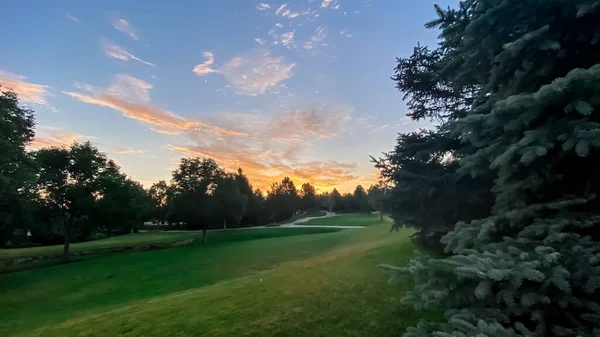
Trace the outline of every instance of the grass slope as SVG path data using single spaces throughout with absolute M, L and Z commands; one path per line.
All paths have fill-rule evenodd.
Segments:
M 381 224 L 379 214 L 361 213 L 355 213 L 351 214 L 347 214 L 317 219 L 309 220 L 301 225 L 327 226 L 370 226 L 374 225 Z M 384 216 L 384 222 L 387 222 L 389 224 L 390 219 Z
M 202 246 L 197 244 L 166 250 L 123 254 L 103 257 L 79 263 L 0 276 L 0 308 L 7 313 L 0 316 L 0 335 L 31 336 L 333 336 L 396 336 L 423 316 L 438 317 L 429 313 L 419 313 L 399 303 L 401 295 L 413 285 L 409 282 L 394 286 L 387 286 L 388 274 L 374 267 L 379 263 L 406 264 L 414 248 L 408 238 L 410 230 L 390 234 L 387 224 L 356 231 L 350 230 L 314 235 L 304 235 L 252 240 L 239 240 L 241 235 L 255 236 L 261 232 L 282 233 L 299 230 L 314 230 L 318 228 L 245 230 L 235 234 L 237 242 Z
M 305 258 L 328 250 L 343 242 L 348 235 L 304 235 L 319 233 L 332 233 L 338 230 L 315 228 L 287 228 L 283 229 L 256 229 L 208 232 L 208 245 L 203 245 L 198 241 L 188 245 L 170 249 L 141 252 L 121 253 L 102 256 L 75 263 L 0 275 L 0 336 L 10 336 L 18 330 L 63 320 L 79 314 L 117 308 L 129 302 L 212 284 L 216 282 L 271 268 L 284 261 Z

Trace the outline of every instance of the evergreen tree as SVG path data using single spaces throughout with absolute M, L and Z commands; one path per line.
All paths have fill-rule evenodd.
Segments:
M 368 212 L 371 210 L 367 193 L 364 188 L 360 185 L 358 185 L 355 189 L 352 196 L 353 200 L 353 210 L 357 211 L 358 212 Z
M 304 210 L 315 208 L 318 206 L 317 200 L 317 196 L 315 187 L 309 183 L 303 183 L 299 191 L 300 203 L 300 208 Z
M 241 194 L 246 196 L 247 200 L 247 204 L 245 213 L 240 221 L 241 225 L 255 225 L 260 224 L 261 202 L 261 198 L 257 197 L 254 192 L 252 186 L 249 181 L 247 177 L 243 172 L 242 168 L 238 168 L 237 174 L 235 175 L 235 179 L 238 185 L 239 190 Z
M 446 308 L 446 320 L 442 322 L 423 322 L 407 331 L 406 336 L 600 336 L 600 236 L 594 227 L 600 224 L 598 192 L 600 188 L 600 177 L 594 158 L 600 155 L 600 23 L 600 1 L 594 0 L 497 0 L 484 1 L 468 0 L 461 2 L 459 8 L 443 10 L 436 6 L 439 18 L 427 26 L 441 28 L 440 57 L 434 61 L 432 78 L 436 84 L 452 83 L 461 88 L 474 88 L 469 108 L 444 125 L 450 137 L 461 140 L 461 158 L 456 173 L 486 180 L 492 177 L 494 200 L 490 215 L 458 223 L 454 229 L 442 238 L 448 258 L 434 259 L 419 253 L 406 269 L 387 266 L 397 274 L 407 272 L 415 276 L 418 287 L 404 298 L 418 308 Z

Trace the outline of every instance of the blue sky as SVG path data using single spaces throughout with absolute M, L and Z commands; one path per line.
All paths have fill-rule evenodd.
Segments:
M 255 186 L 265 189 L 274 181 L 290 175 L 297 185 L 309 180 L 320 190 L 338 189 L 348 191 L 358 184 L 370 185 L 378 176 L 368 157 L 392 149 L 398 132 L 412 131 L 423 125 L 406 120 L 402 97 L 391 80 L 396 57 L 409 55 L 417 42 L 427 45 L 434 44 L 438 32 L 424 29 L 423 24 L 434 17 L 433 4 L 449 5 L 456 1 L 401 0 L 389 1 L 360 0 L 234 1 L 35 1 L 21 0 L 4 7 L 0 17 L 0 85 L 18 92 L 22 102 L 36 110 L 38 126 L 33 148 L 90 140 L 120 164 L 123 171 L 147 186 L 160 179 L 167 180 L 181 156 L 211 157 L 227 169 L 243 168 Z

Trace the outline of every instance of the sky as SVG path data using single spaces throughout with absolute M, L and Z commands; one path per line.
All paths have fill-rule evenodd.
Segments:
M 435 17 L 433 4 L 452 5 L 457 1 L 401 0 L 304 0 L 272 1 L 230 0 L 182 1 L 178 0 L 114 1 L 46 1 L 20 0 L 3 7 L 0 19 L 0 85 L 18 93 L 21 103 L 36 111 L 36 137 L 30 146 L 34 149 L 50 146 L 64 146 L 76 141 L 90 141 L 118 163 L 124 172 L 147 187 L 159 180 L 169 180 L 181 157 L 213 158 L 224 168 L 231 171 L 242 168 L 254 186 L 266 191 L 271 183 L 288 176 L 298 185 L 310 181 L 320 192 L 337 188 L 344 193 L 360 184 L 366 188 L 377 180 L 378 175 L 369 158 L 392 150 L 398 133 L 414 131 L 425 125 L 405 118 L 406 108 L 391 78 L 397 57 L 408 57 L 416 44 L 431 45 L 436 43 L 437 31 L 424 29 L 424 24 Z

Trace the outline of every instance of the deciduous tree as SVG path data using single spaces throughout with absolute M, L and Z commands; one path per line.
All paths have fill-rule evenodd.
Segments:
M 62 220 L 63 224 L 64 245 L 63 260 L 70 260 L 69 248 L 77 220 L 89 219 L 96 199 L 100 190 L 99 177 L 106 168 L 107 162 L 106 156 L 90 143 L 85 143 L 75 143 L 69 148 L 51 148 L 39 150 L 36 154 L 36 160 L 39 166 L 38 181 L 38 193 L 44 204 L 57 211 L 57 216 Z
M 33 140 L 35 123 L 33 111 L 19 105 L 18 97 L 14 92 L 4 91 L 0 88 L 0 246 L 12 236 L 12 232 L 19 226 L 24 226 L 28 212 L 24 210 L 26 204 L 30 202 L 35 181 L 33 161 L 24 148 Z

